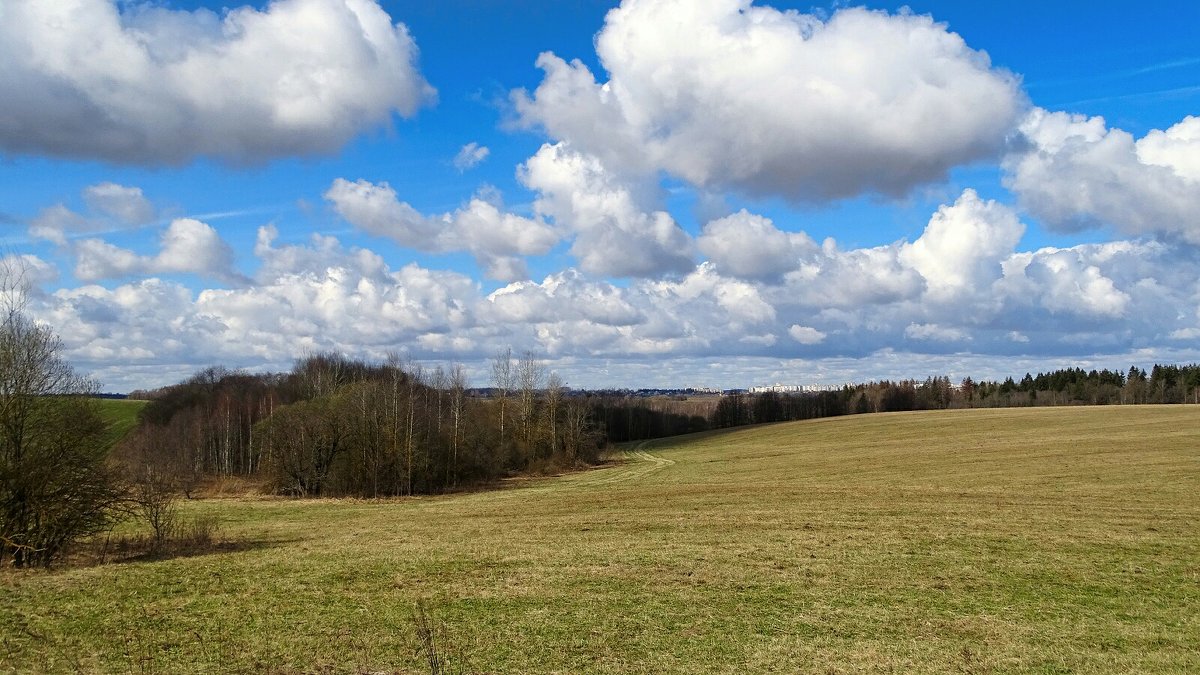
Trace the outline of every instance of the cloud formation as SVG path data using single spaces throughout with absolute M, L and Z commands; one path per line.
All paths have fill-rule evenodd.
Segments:
M 387 125 L 393 114 L 409 116 L 435 95 L 417 69 L 417 47 L 403 24 L 394 24 L 374 0 L 276 0 L 261 10 L 246 6 L 221 12 L 172 10 L 151 3 L 117 3 L 113 0 L 72 0 L 68 2 L 5 1 L 0 29 L 0 151 L 154 165 L 185 163 L 200 155 L 235 163 L 258 163 L 277 157 L 333 152 L 361 131 Z
M 138 187 L 129 187 L 110 182 L 104 182 L 83 188 L 82 196 L 88 208 L 88 216 L 74 212 L 61 203 L 44 209 L 28 223 L 28 232 L 32 238 L 48 241 L 60 246 L 66 246 L 69 236 L 91 233 L 106 229 L 119 229 L 144 225 L 157 218 L 157 210 Z
M 453 160 L 453 164 L 461 173 L 482 163 L 489 156 L 490 152 L 488 147 L 479 145 L 477 142 L 472 141 L 462 147 Z
M 900 253 L 901 260 L 921 274 L 926 281 L 927 297 L 936 301 L 951 301 L 957 297 L 987 289 L 1002 274 L 1001 262 L 1011 255 L 1026 229 L 1012 210 L 992 200 L 983 201 L 974 190 L 968 189 L 963 192 L 953 205 L 944 205 L 933 215 L 921 237 L 911 244 L 903 247 Z
M 1139 140 L 1121 129 L 1108 128 L 1104 119 L 1036 109 L 1019 126 L 1025 144 L 1005 159 L 1005 185 L 1017 195 L 1021 206 L 1050 227 L 1065 232 L 1104 226 L 1127 235 L 1162 236 L 1200 245 L 1200 152 L 1200 117 L 1190 116 L 1166 130 L 1153 130 Z
M 235 271 L 233 250 L 210 225 L 194 219 L 182 218 L 171 222 L 161 236 L 159 252 L 152 256 L 139 255 L 132 251 L 114 246 L 100 239 L 85 239 L 75 244 L 74 251 L 76 258 L 75 277 L 86 282 L 110 279 L 121 279 L 131 276 L 147 276 L 165 274 L 193 274 L 227 283 L 242 284 L 248 280 Z
M 673 273 L 686 273 L 694 267 L 693 242 L 668 213 L 648 206 L 653 201 L 645 182 L 625 179 L 607 169 L 597 157 L 576 151 L 565 143 L 546 144 L 519 168 L 518 175 L 523 184 L 538 193 L 535 210 L 576 236 L 569 252 L 578 259 L 580 268 L 591 274 L 621 277 L 651 277 Z
M 145 366 L 157 378 L 213 363 L 282 367 L 306 351 L 333 349 L 375 359 L 398 347 L 417 359 L 481 361 L 500 348 L 533 349 L 566 366 L 612 358 L 633 378 L 640 358 L 668 359 L 684 372 L 704 373 L 745 358 L 871 360 L 860 365 L 859 379 L 884 376 L 899 369 L 905 377 L 929 373 L 909 370 L 939 354 L 984 365 L 983 355 L 1081 358 L 1093 354 L 1125 354 L 1172 345 L 1184 348 L 1200 333 L 1200 290 L 1194 276 L 1200 251 L 1145 241 L 1120 241 L 1032 251 L 1003 250 L 1019 227 L 1010 210 L 968 191 L 933 214 L 921 239 L 866 249 L 841 249 L 832 240 L 799 252 L 793 269 L 769 280 L 732 276 L 710 260 L 675 278 L 635 279 L 621 285 L 571 268 L 536 281 L 515 281 L 487 294 L 469 276 L 410 265 L 394 269 L 372 250 L 345 247 L 334 237 L 314 235 L 308 243 L 279 245 L 274 227 L 261 227 L 254 253 L 260 264 L 253 282 L 196 291 L 179 282 L 154 278 L 123 282 L 109 289 L 94 284 L 33 295 L 32 311 L 62 332 L 71 357 L 87 368 L 120 362 L 129 374 Z M 220 244 L 202 223 L 175 221 L 157 255 L 141 256 L 89 239 L 77 250 L 79 277 L 100 279 L 111 275 L 186 272 L 221 268 Z M 726 372 L 723 384 L 752 384 L 761 362 L 740 376 Z M 966 222 L 967 235 L 946 241 L 946 226 Z M 598 373 L 575 372 L 572 382 L 595 384 Z M 38 264 L 38 281 L 52 279 L 52 266 Z M 924 254 L 945 256 L 945 265 L 928 266 Z M 663 374 L 641 373 L 639 382 L 663 382 Z
M 519 90 L 512 95 L 521 124 L 539 127 L 622 174 L 662 171 L 708 189 L 732 189 L 755 195 L 779 195 L 798 201 L 820 201 L 870 193 L 899 196 L 922 184 L 943 179 L 951 167 L 996 155 L 1026 104 L 1016 77 L 992 67 L 987 56 L 927 16 L 843 8 L 828 19 L 751 4 L 751 0 L 628 0 L 610 12 L 594 43 L 609 80 L 603 83 L 582 63 L 544 52 L 536 63 L 546 74 L 534 93 Z
M 92 210 L 128 225 L 141 225 L 153 221 L 156 216 L 156 209 L 144 195 L 141 188 L 124 186 L 111 182 L 104 182 L 84 188 L 83 197 L 88 207 Z
M 555 229 L 539 219 L 526 218 L 504 211 L 498 206 L 478 196 L 456 211 L 438 216 L 425 216 L 406 202 L 400 201 L 395 192 L 386 182 L 377 184 L 362 179 L 353 182 L 340 178 L 335 180 L 324 196 L 343 219 L 367 233 L 388 238 L 410 248 L 433 253 L 469 251 L 490 278 L 508 281 L 525 278 L 527 274 L 522 256 L 546 254 L 558 241 L 560 236 Z
M 819 250 L 818 246 L 807 234 L 784 232 L 775 227 L 770 219 L 750 213 L 744 209 L 734 214 L 711 221 L 704 226 L 702 234 L 697 242 L 699 249 L 720 272 L 736 277 L 767 280 L 776 279 L 797 268 L 799 260 L 810 256 Z

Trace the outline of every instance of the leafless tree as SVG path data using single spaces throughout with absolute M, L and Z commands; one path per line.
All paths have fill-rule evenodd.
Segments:
M 449 464 L 452 479 L 448 482 L 452 485 L 456 484 L 458 473 L 459 447 L 462 431 L 462 421 L 465 410 L 465 394 L 468 384 L 466 373 L 461 364 L 455 364 L 451 369 L 449 378 L 451 411 L 453 423 L 452 440 L 452 456 Z
M 505 443 L 505 426 L 506 408 L 508 397 L 514 385 L 514 369 L 511 347 L 497 353 L 492 362 L 492 381 L 499 407 L 499 426 L 500 446 L 502 450 Z
M 77 374 L 62 356 L 62 343 L 50 328 L 33 321 L 25 312 L 28 289 L 20 265 L 11 258 L 0 260 L 0 564 L 10 560 L 15 566 L 48 565 L 75 539 L 107 529 L 124 497 L 118 481 L 106 464 L 108 449 L 104 436 L 105 426 L 94 404 L 86 395 L 95 392 L 96 384 Z
M 563 381 L 557 373 L 553 372 L 547 378 L 545 388 L 545 402 L 549 441 L 549 454 L 554 455 L 559 451 L 560 445 L 559 441 L 558 420 L 565 386 Z
M 533 446 L 536 417 L 536 408 L 539 394 L 545 379 L 545 367 L 535 354 L 531 351 L 526 351 L 522 355 L 517 364 L 516 380 L 519 387 L 519 418 L 521 426 L 522 440 L 527 450 Z

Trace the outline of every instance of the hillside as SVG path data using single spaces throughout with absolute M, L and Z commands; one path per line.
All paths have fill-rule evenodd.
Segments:
M 638 444 L 607 468 L 519 484 L 500 491 L 389 501 L 208 500 L 186 505 L 192 513 L 216 514 L 242 550 L 189 558 L 0 577 L 0 664 L 18 670 L 138 671 L 427 672 L 413 618 L 420 603 L 438 628 L 434 639 L 465 672 L 839 672 L 843 671 L 1042 672 L 1195 672 L 1200 669 L 1200 423 L 1200 406 L 1124 407 L 984 410 L 868 415 L 765 426 Z
M 137 425 L 139 411 L 146 405 L 147 401 L 142 400 L 97 398 L 95 400 L 101 414 L 108 424 L 107 435 L 110 444 L 114 444 L 119 441 Z

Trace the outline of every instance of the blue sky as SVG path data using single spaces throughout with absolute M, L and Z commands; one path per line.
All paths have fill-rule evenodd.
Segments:
M 499 349 L 534 350 L 577 386 L 748 386 L 946 375 L 991 377 L 1070 365 L 1110 367 L 1196 359 L 1200 327 L 1200 164 L 1200 51 L 1194 36 L 1200 5 L 1182 2 L 1126 4 L 914 2 L 865 5 L 657 0 L 614 2 L 290 0 L 231 7 L 220 3 L 87 0 L 59 5 L 7 0 L 0 11 L 0 247 L 31 283 L 29 311 L 61 332 L 71 360 L 115 391 L 169 384 L 208 364 L 278 370 L 309 351 L 331 349 L 375 359 L 393 351 L 425 363 L 464 362 L 484 385 L 483 363 Z

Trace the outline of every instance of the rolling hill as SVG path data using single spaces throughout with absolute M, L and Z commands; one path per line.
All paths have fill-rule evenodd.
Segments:
M 637 444 L 606 467 L 548 479 L 520 481 L 503 490 L 378 502 L 356 500 L 214 499 L 186 504 L 188 513 L 217 515 L 239 550 L 184 558 L 30 574 L 0 573 L 0 662 L 15 670 L 294 672 L 430 672 L 423 645 L 434 644 L 450 663 L 442 672 L 1113 672 L 1197 672 L 1200 664 L 1200 409 L 1197 405 L 983 410 L 867 415 L 764 426 Z M 415 615 L 432 621 L 423 644 Z

